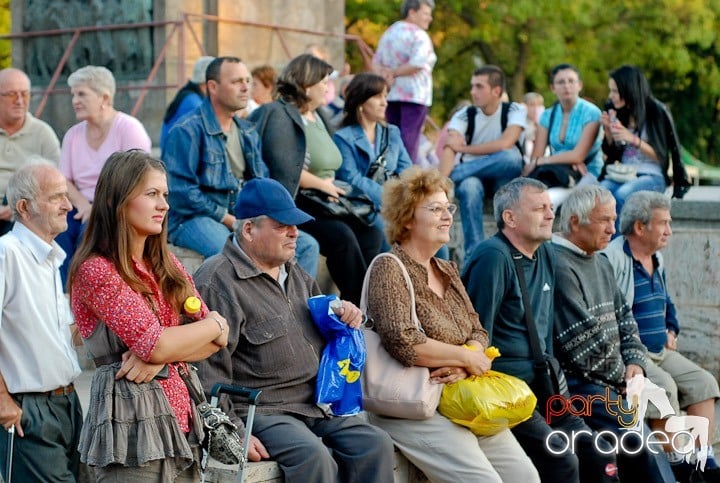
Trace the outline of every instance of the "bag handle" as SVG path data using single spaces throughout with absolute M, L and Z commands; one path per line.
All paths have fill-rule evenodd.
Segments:
M 371 270 L 376 261 L 383 257 L 388 257 L 393 259 L 399 264 L 410 293 L 411 311 L 411 318 L 416 327 L 420 332 L 425 333 L 419 321 L 416 311 L 415 297 L 414 288 L 407 269 L 401 260 L 395 255 L 391 253 L 380 253 L 371 262 L 366 272 L 361 293 L 360 308 L 363 313 L 367 313 L 367 300 L 369 283 Z

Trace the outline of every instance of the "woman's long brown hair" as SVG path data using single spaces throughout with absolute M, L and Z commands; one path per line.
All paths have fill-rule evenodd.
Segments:
M 137 149 L 125 152 L 116 152 L 109 157 L 101 171 L 97 185 L 87 228 L 81 244 L 72 260 L 68 280 L 68 293 L 72 294 L 72 287 L 79 268 L 84 261 L 95 256 L 101 256 L 111 261 L 124 281 L 135 291 L 143 295 L 153 307 L 150 288 L 135 274 L 130 248 L 130 227 L 127 220 L 126 209 L 129 201 L 139 194 L 138 189 L 152 169 L 166 174 L 164 163 Z M 167 244 L 167 216 L 163 221 L 161 234 L 148 236 L 145 245 L 143 257 L 150 262 L 153 272 L 158 279 L 160 289 L 164 297 L 180 312 L 185 299 L 193 293 L 192 286 L 172 260 Z

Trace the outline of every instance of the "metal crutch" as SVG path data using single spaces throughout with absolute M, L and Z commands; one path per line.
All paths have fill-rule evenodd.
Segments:
M 246 399 L 249 405 L 245 428 L 243 455 L 243 463 L 238 474 L 237 483 L 243 483 L 247 469 L 247 459 L 249 448 L 249 443 L 253 426 L 257 401 L 262 391 L 260 390 L 247 388 L 239 386 L 234 386 L 220 383 L 216 383 L 211 390 L 211 406 L 217 406 L 220 393 L 225 393 L 242 397 Z
M 15 427 L 13 424 L 8 430 L 8 445 L 6 465 L 6 472 L 4 482 L 7 483 L 11 483 L 12 473 L 13 456 L 14 446 Z

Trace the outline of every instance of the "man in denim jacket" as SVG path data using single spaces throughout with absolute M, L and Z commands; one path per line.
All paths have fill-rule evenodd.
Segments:
M 235 220 L 232 210 L 243 183 L 251 178 L 268 176 L 268 169 L 261 157 L 261 142 L 253 124 L 236 116 L 235 112 L 246 107 L 252 78 L 246 65 L 235 57 L 218 57 L 207 66 L 206 77 L 208 96 L 199 107 L 179 120 L 170 131 L 161 156 L 167 166 L 170 192 L 169 239 L 175 245 L 191 249 L 206 257 L 220 252 L 233 227 Z M 303 259 L 301 263 L 314 277 L 319 249 L 315 240 L 306 235 L 299 243 L 298 256 Z

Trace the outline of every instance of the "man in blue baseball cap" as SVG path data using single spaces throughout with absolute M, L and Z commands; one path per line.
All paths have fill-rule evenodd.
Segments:
M 308 298 L 321 294 L 317 283 L 293 260 L 298 232 L 296 225 L 314 219 L 297 207 L 288 191 L 274 179 L 256 178 L 247 182 L 240 192 L 234 209 L 236 218 L 234 236 L 228 240 L 220 253 L 206 260 L 194 275 L 196 286 L 207 305 L 227 317 L 230 328 L 228 346 L 196 365 L 204 388 L 211 388 L 217 382 L 243 386 L 262 390 L 262 403 L 255 418 L 248 456 L 252 462 L 271 457 L 282 467 L 285 481 L 346 482 L 393 481 L 393 445 L 387 434 L 356 416 L 333 417 L 315 404 L 315 387 L 320 357 L 326 342 L 313 322 L 307 303 Z M 242 429 L 247 414 L 247 404 L 228 397 L 221 399 L 221 406 Z M 362 321 L 362 312 L 350 302 L 342 301 L 340 320 L 357 329 Z

